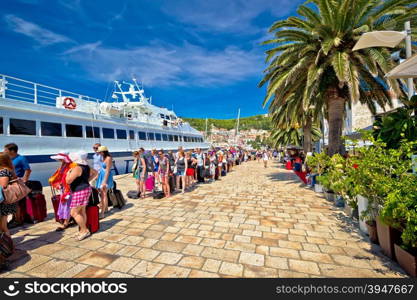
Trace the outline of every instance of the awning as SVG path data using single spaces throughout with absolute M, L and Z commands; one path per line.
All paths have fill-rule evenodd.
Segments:
M 407 78 L 417 78 L 417 54 L 409 58 L 400 64 L 388 73 L 384 76 L 392 79 Z
M 364 33 L 360 38 L 352 50 L 354 51 L 366 48 L 373 47 L 390 47 L 392 48 L 398 45 L 406 36 L 406 32 L 390 31 L 374 31 L 372 32 Z

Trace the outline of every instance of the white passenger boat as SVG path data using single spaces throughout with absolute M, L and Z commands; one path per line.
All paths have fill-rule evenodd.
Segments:
M 145 97 L 144 90 L 134 78 L 132 83 L 114 81 L 113 93 L 110 99 L 102 100 L 0 74 L 0 146 L 13 142 L 19 146 L 19 153 L 27 157 L 31 164 L 33 180 L 40 180 L 44 184 L 57 166 L 56 162 L 50 159 L 50 156 L 62 150 L 73 151 L 85 150 L 91 157 L 93 144 L 100 143 L 108 147 L 115 160 L 115 171 L 120 174 L 130 171 L 129 161 L 132 157 L 131 152 L 142 147 L 146 150 L 156 149 L 175 150 L 181 146 L 185 149 L 201 148 L 205 149 L 210 146 L 204 139 L 202 134 L 181 119 L 171 110 L 153 105 L 150 99 Z

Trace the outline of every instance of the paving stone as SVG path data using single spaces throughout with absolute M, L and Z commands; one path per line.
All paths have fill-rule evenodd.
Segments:
M 278 276 L 278 270 L 273 268 L 257 267 L 259 266 L 257 266 L 248 265 L 244 267 L 244 270 L 243 277 L 262 278 L 277 278 Z
M 265 266 L 268 267 L 282 270 L 283 269 L 288 269 L 288 259 L 286 258 L 280 257 L 266 256 L 265 261 Z
M 253 253 L 251 253 L 241 252 L 239 260 L 240 263 L 245 264 L 257 266 L 264 266 L 265 260 L 265 259 L 264 255 Z
M 155 250 L 146 248 L 143 248 L 137 252 L 131 257 L 136 258 L 137 258 L 149 261 L 151 261 L 160 254 L 160 251 Z
M 206 271 L 211 272 L 217 273 L 219 269 L 222 262 L 220 260 L 208 259 L 207 259 L 204 264 L 202 268 L 202 270 Z
M 70 262 L 62 260 L 53 259 L 28 271 L 27 274 L 35 277 L 50 278 L 58 277 L 61 274 L 70 269 L 76 265 L 74 262 Z
M 105 278 L 109 276 L 112 272 L 109 270 L 104 269 L 96 267 L 91 266 L 87 268 L 74 276 L 74 278 Z
M 137 261 L 139 260 L 130 258 L 124 257 L 120 257 L 115 260 L 109 265 L 105 268 L 115 271 L 119 271 L 120 272 L 127 273 L 139 262 Z
M 189 244 L 182 250 L 182 253 L 188 255 L 200 255 L 204 248 L 205 247 L 197 245 Z
M 129 272 L 131 274 L 140 277 L 155 277 L 156 275 L 164 266 L 165 265 L 161 264 L 145 261 L 140 261 L 139 263 L 132 268 Z
M 190 278 L 219 278 L 220 276 L 218 274 L 214 273 L 197 270 L 191 270 L 191 271 L 188 276 Z
M 118 258 L 118 256 L 100 252 L 90 252 L 76 259 L 77 262 L 85 264 L 92 265 L 98 267 L 104 267 L 110 264 Z
M 201 269 L 205 261 L 205 259 L 201 257 L 195 256 L 184 256 L 178 264 L 180 266 L 196 269 Z
M 219 272 L 221 274 L 230 275 L 236 277 L 241 277 L 243 274 L 243 265 L 239 264 L 232 263 L 226 262 L 222 262 Z
M 175 266 L 166 266 L 158 273 L 156 277 L 161 278 L 184 278 L 188 276 L 188 275 L 191 271 L 191 269 Z
M 141 249 L 140 247 L 132 246 L 125 246 L 115 253 L 115 255 L 122 256 L 130 257 L 134 255 L 136 253 Z M 101 249 L 100 250 L 101 252 Z
M 304 273 L 316 275 L 320 275 L 320 271 L 318 267 L 317 263 L 304 261 L 299 260 L 289 259 L 289 266 L 290 270 L 302 273 Z
M 170 252 L 162 252 L 159 256 L 154 259 L 154 262 L 159 263 L 165 264 L 169 264 L 174 265 L 172 264 L 177 264 L 179 261 L 183 256 L 184 255 L 176 253 Z
M 300 258 L 299 253 L 299 251 L 293 249 L 274 247 L 270 247 L 270 255 L 273 256 L 277 256 L 291 258 Z
M 201 254 L 203 257 L 215 259 L 222 260 L 230 262 L 237 262 L 240 253 L 239 251 L 220 249 L 216 248 L 206 247 Z
M 306 251 L 300 251 L 301 258 L 304 260 L 317 262 L 318 263 L 333 263 L 333 261 L 330 255 L 321 253 Z
M 187 245 L 184 243 L 175 242 L 169 241 L 160 241 L 154 245 L 153 248 L 154 249 L 162 251 L 168 251 L 180 253 Z

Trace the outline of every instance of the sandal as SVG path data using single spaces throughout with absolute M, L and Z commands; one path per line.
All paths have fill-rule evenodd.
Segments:
M 65 230 L 69 227 L 69 223 L 68 225 L 65 225 L 61 227 L 57 227 L 55 231 L 58 232 L 60 232 Z
M 90 236 L 91 235 L 90 231 L 88 231 L 83 234 L 79 235 L 78 240 L 81 241 L 86 238 Z

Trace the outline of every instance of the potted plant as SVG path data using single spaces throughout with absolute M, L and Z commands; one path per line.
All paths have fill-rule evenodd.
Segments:
M 314 155 L 310 156 L 307 157 L 307 164 L 309 169 L 311 169 L 311 176 L 315 177 L 315 182 L 314 186 L 315 192 L 322 193 L 324 192 L 323 185 L 321 181 L 320 180 L 320 176 L 323 175 L 328 165 L 329 159 L 330 159 L 328 155 L 324 152 L 320 152 L 322 153 L 314 153 Z
M 412 174 L 408 174 L 401 177 L 395 190 L 394 190 L 387 196 L 387 200 L 384 207 L 381 212 L 381 218 L 384 222 L 389 224 L 399 232 L 402 232 L 400 240 L 395 241 L 394 246 L 394 253 L 397 260 L 401 267 L 409 274 L 414 277 L 417 277 L 417 196 L 416 175 Z

